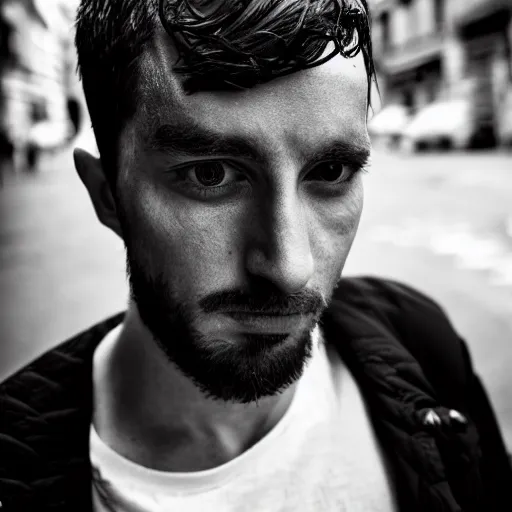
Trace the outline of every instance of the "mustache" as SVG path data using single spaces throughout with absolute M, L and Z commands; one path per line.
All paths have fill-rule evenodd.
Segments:
M 273 316 L 317 314 L 325 308 L 327 304 L 321 294 L 312 290 L 305 290 L 295 294 L 284 295 L 273 292 L 259 292 L 249 293 L 239 290 L 234 290 L 230 291 L 223 291 L 212 294 L 205 297 L 199 301 L 199 305 L 204 312 L 211 313 L 232 312 Z

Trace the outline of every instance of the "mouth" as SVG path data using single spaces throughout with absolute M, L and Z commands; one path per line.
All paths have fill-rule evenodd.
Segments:
M 304 324 L 304 321 L 307 317 L 301 314 L 284 314 L 254 313 L 224 312 L 223 314 L 233 319 L 241 330 L 248 333 L 281 334 L 287 334 L 294 331 L 299 327 Z

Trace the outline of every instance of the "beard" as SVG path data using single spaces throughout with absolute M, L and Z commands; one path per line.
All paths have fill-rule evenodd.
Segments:
M 310 291 L 287 296 L 280 294 L 268 283 L 258 283 L 247 293 L 239 291 L 225 291 L 208 296 L 199 301 L 198 307 L 206 314 L 231 306 L 250 312 L 307 315 L 312 320 L 297 334 L 241 334 L 234 340 L 221 339 L 201 333 L 194 325 L 198 314 L 178 300 L 172 286 L 172 275 L 167 278 L 161 273 L 154 278 L 140 265 L 127 246 L 127 266 L 132 300 L 136 304 L 141 319 L 166 357 L 208 397 L 228 402 L 243 403 L 255 402 L 264 397 L 278 394 L 295 382 L 302 374 L 305 365 L 312 353 L 312 332 L 326 304 L 320 294 Z

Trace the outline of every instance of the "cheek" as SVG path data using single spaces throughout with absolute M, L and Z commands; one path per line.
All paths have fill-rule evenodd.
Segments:
M 131 200 L 130 230 L 137 239 L 137 257 L 142 258 L 148 269 L 153 275 L 164 273 L 168 278 L 172 276 L 173 285 L 181 295 L 201 296 L 204 292 L 226 286 L 228 280 L 232 279 L 238 237 L 237 220 L 239 213 L 235 207 L 218 208 L 210 208 L 199 202 L 195 203 L 170 192 L 161 185 L 146 182 L 138 184 L 136 194 Z
M 312 213 L 314 230 L 321 234 L 333 244 L 344 246 L 349 239 L 353 239 L 357 230 L 362 211 L 364 195 L 362 181 L 360 177 L 356 176 L 352 181 L 344 194 L 336 198 L 320 199 L 315 199 L 310 201 L 310 210 Z
M 330 281 L 338 278 L 340 274 L 355 237 L 362 212 L 364 196 L 361 178 L 356 177 L 353 181 L 349 190 L 342 197 L 325 201 L 316 201 L 312 209 L 312 218 L 310 234 L 311 243 L 315 257 L 317 272 L 323 276 L 325 280 Z

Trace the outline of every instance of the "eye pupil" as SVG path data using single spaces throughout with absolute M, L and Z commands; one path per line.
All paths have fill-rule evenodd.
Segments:
M 321 169 L 319 169 L 319 174 L 320 178 L 324 181 L 334 181 L 338 180 L 344 171 L 344 166 L 341 164 L 336 164 L 328 164 L 321 166 Z
M 198 181 L 204 186 L 209 186 L 211 187 L 219 185 L 224 180 L 225 176 L 225 171 L 223 165 L 219 162 L 213 162 L 207 163 L 199 164 L 195 166 L 195 175 Z

